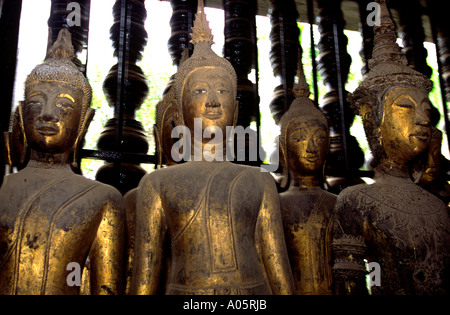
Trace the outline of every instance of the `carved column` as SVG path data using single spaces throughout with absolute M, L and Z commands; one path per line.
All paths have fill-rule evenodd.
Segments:
M 280 85 L 275 88 L 274 93 L 274 97 L 270 105 L 271 111 L 275 121 L 278 124 L 281 117 L 288 109 L 290 105 L 295 98 L 292 91 L 295 80 L 299 50 L 301 48 L 299 40 L 300 31 L 297 25 L 297 20 L 299 16 L 295 1 L 291 0 L 272 0 L 269 10 L 270 21 L 272 26 L 270 37 L 272 44 L 270 54 L 270 59 L 275 77 L 279 78 Z
M 373 0 L 358 0 L 360 19 L 360 31 L 362 38 L 362 46 L 360 52 L 361 59 L 363 63 L 363 66 L 361 70 L 362 75 L 365 75 L 369 70 L 368 63 L 372 56 L 373 44 L 374 35 L 373 26 L 368 25 L 367 21 L 368 15 L 372 12 L 367 9 L 368 4 Z
M 189 55 L 191 55 L 193 51 L 193 46 L 189 43 L 191 30 L 197 9 L 198 1 L 196 0 L 170 0 L 173 12 L 170 22 L 171 32 L 171 36 L 168 42 L 168 48 L 172 58 L 174 65 L 178 66 L 185 48 L 189 48 Z
M 89 28 L 90 4 L 91 0 L 81 0 L 76 2 L 68 0 L 51 0 L 51 10 L 48 25 L 52 32 L 52 44 L 56 41 L 58 34 L 61 29 L 66 28 L 71 32 L 72 38 L 72 42 L 76 55 L 78 55 L 85 49 L 87 49 Z M 83 64 L 77 57 L 73 61 L 81 71 L 86 75 L 86 64 Z M 73 2 L 75 6 L 72 5 Z
M 108 121 L 98 141 L 97 146 L 99 150 L 126 153 L 146 154 L 148 150 L 148 145 L 144 129 L 141 123 L 135 119 L 135 112 L 140 108 L 148 93 L 148 86 L 146 82 L 146 77 L 141 68 L 135 64 L 142 58 L 142 53 L 147 43 L 147 33 L 145 29 L 145 21 L 147 17 L 147 12 L 144 4 L 145 0 L 117 0 L 113 8 L 114 23 L 110 31 L 114 49 L 114 55 L 118 57 L 118 63 L 111 68 L 103 84 L 103 90 L 110 106 L 114 108 L 114 117 Z M 136 187 L 142 177 L 147 172 L 137 164 L 125 163 L 118 161 L 107 161 L 109 162 L 100 168 L 96 175 L 96 180 L 115 186 L 123 194 Z
M 237 93 L 236 97 L 239 103 L 239 112 L 237 125 L 247 128 L 253 120 L 259 122 L 259 110 L 256 85 L 251 82 L 248 77 L 252 69 L 256 64 L 256 43 L 253 39 L 253 36 L 256 32 L 255 20 L 256 8 L 256 0 L 224 0 L 223 4 L 225 16 L 225 21 L 224 34 L 225 38 L 224 51 L 223 55 L 233 66 L 236 72 L 238 80 Z M 246 142 L 245 148 L 235 148 L 235 150 L 245 150 L 245 163 L 259 165 L 260 161 L 256 161 L 249 154 L 249 143 L 258 144 L 258 133 L 250 135 Z
M 400 30 L 401 28 L 400 34 L 403 44 L 403 51 L 408 61 L 408 65 L 419 72 L 430 78 L 432 73 L 432 68 L 427 65 L 427 57 L 428 53 L 423 44 L 425 39 L 424 30 L 422 23 L 422 8 L 418 0 L 398 1 L 392 3 L 397 11 L 399 16 Z
M 243 126 L 244 128 L 248 127 L 257 110 L 255 102 L 254 88 L 253 84 L 248 78 L 252 68 L 253 62 L 252 27 L 252 23 L 251 19 L 254 18 L 256 9 L 256 0 L 224 0 L 223 5 L 225 13 L 225 25 L 224 32 L 225 38 L 224 53 L 224 57 L 229 60 L 235 69 L 238 77 L 238 84 L 237 99 L 239 102 L 239 116 L 237 125 Z
M 351 62 L 351 58 L 346 49 L 348 40 L 343 31 L 345 24 L 341 9 L 341 1 L 331 0 L 318 0 L 319 9 L 318 20 L 320 39 L 318 47 L 320 52 L 318 59 L 318 68 L 327 91 L 320 106 L 328 120 L 330 131 L 330 149 L 327 161 L 327 168 L 326 173 L 335 177 L 328 177 L 329 190 L 335 193 L 340 192 L 343 188 L 362 181 L 352 178 L 352 172 L 356 172 L 364 164 L 364 156 L 355 138 L 351 136 L 349 130 L 354 119 L 354 115 L 346 99 L 348 93 L 345 89 Z

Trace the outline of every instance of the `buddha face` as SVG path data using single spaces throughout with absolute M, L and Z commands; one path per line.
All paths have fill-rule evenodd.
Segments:
M 228 73 L 223 69 L 219 67 L 206 67 L 206 66 L 195 70 L 187 76 L 183 89 L 182 98 L 184 123 L 192 132 L 194 129 L 194 118 L 202 118 L 203 132 L 207 127 L 213 133 L 221 131 L 223 136 L 226 137 L 226 126 L 234 126 L 235 117 L 237 106 L 236 107 L 235 93 L 232 81 Z M 209 142 L 208 138 L 202 137 L 204 142 Z
M 307 120 L 294 119 L 289 125 L 287 129 L 286 141 L 287 157 L 287 162 L 290 170 L 293 174 L 304 175 L 315 175 L 323 167 L 326 157 L 329 145 L 327 127 L 317 119 Z
M 383 120 L 381 126 L 381 133 L 382 145 L 386 154 L 388 159 L 400 165 L 403 165 L 422 152 L 427 148 L 430 138 L 430 114 L 431 106 L 426 93 L 418 89 L 399 87 L 393 89 L 386 94 L 384 105 Z
M 51 153 L 66 153 L 71 151 L 78 136 L 82 110 L 82 92 L 68 84 L 52 82 L 42 81 L 38 83 L 34 83 L 28 87 L 23 109 L 23 119 L 25 132 L 29 146 L 34 150 L 38 152 Z

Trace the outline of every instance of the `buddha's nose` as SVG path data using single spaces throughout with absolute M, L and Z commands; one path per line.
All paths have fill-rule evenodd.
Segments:
M 56 107 L 51 104 L 47 102 L 42 108 L 41 112 L 40 113 L 39 118 L 44 121 L 51 122 L 58 121 L 58 118 L 56 114 L 55 108 Z
M 213 91 L 209 91 L 206 102 L 206 107 L 214 108 L 215 107 L 219 107 L 221 106 L 218 98 L 216 93 Z
M 430 115 L 428 110 L 426 109 L 428 108 L 422 108 L 418 107 L 420 108 L 416 108 L 415 117 L 415 124 L 428 127 L 429 125 L 430 127 Z

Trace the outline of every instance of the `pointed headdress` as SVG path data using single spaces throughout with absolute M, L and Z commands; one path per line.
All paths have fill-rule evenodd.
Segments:
M 25 95 L 27 95 L 32 84 L 44 81 L 62 83 L 67 84 L 79 89 L 83 93 L 82 104 L 82 119 L 85 119 L 86 112 L 90 105 L 92 94 L 91 86 L 86 78 L 72 61 L 75 56 L 70 33 L 67 29 L 62 29 L 59 33 L 57 39 L 47 52 L 46 58 L 44 62 L 36 66 L 28 76 L 25 82 Z M 80 124 L 80 127 L 83 123 L 83 120 Z
M 358 115 L 359 100 L 366 98 L 368 93 L 380 100 L 389 88 L 394 86 L 411 87 L 421 89 L 428 94 L 432 88 L 432 83 L 427 77 L 408 66 L 408 62 L 397 42 L 397 36 L 395 30 L 395 26 L 392 20 L 385 0 L 379 0 L 380 20 L 380 24 L 374 26 L 374 45 L 372 53 L 372 57 L 369 61 L 369 71 L 363 79 L 358 88 L 348 97 Z
M 213 41 L 213 36 L 204 12 L 204 7 L 203 0 L 199 0 L 197 12 L 192 30 L 192 38 L 191 42 L 194 46 L 194 50 L 192 56 L 190 57 L 180 65 L 176 74 L 174 86 L 175 90 L 175 97 L 178 101 L 179 112 L 182 113 L 181 108 L 181 99 L 185 80 L 190 73 L 201 67 L 206 67 L 210 66 L 215 67 L 219 67 L 225 70 L 230 76 L 233 83 L 234 91 L 237 91 L 237 76 L 234 68 L 228 60 L 217 55 L 211 48 Z

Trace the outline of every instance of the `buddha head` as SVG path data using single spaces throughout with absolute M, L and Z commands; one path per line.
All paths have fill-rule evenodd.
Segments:
M 212 134 L 220 130 L 225 138 L 226 134 L 226 126 L 235 126 L 237 119 L 238 105 L 236 100 L 237 86 L 237 77 L 234 69 L 230 62 L 224 58 L 217 56 L 211 48 L 213 37 L 203 10 L 203 1 L 199 1 L 198 10 L 194 24 L 191 41 L 194 45 L 193 55 L 181 64 L 176 74 L 174 88 L 175 95 L 174 118 L 177 125 L 187 126 L 192 132 L 194 128 L 194 119 L 201 118 L 202 122 L 202 133 L 207 127 Z M 203 142 L 209 141 L 208 137 L 202 137 Z
M 287 175 L 296 176 L 314 176 L 319 180 L 323 180 L 323 170 L 329 147 L 329 132 L 327 120 L 325 116 L 314 104 L 309 98 L 309 89 L 304 77 L 301 63 L 299 63 L 298 72 L 299 83 L 295 85 L 293 91 L 296 98 L 290 106 L 288 111 L 280 118 L 281 131 L 279 139 L 280 143 L 280 155 L 285 175 L 282 185 L 287 185 Z
M 381 24 L 374 27 L 374 46 L 372 58 L 369 62 L 370 71 L 364 78 L 359 87 L 349 96 L 349 100 L 356 114 L 362 117 L 366 136 L 373 155 L 371 166 L 376 167 L 382 159 L 396 165 L 403 166 L 421 153 L 427 148 L 430 137 L 430 115 L 431 105 L 428 98 L 428 94 L 433 86 L 427 77 L 407 66 L 407 61 L 396 41 L 395 27 L 390 17 L 385 1 L 381 0 L 380 4 Z
M 25 100 L 19 108 L 20 119 L 27 143 L 31 150 L 39 154 L 48 154 L 65 156 L 67 160 L 72 153 L 76 154 L 78 147 L 83 139 L 94 112 L 89 108 L 91 99 L 91 88 L 87 80 L 71 60 L 75 57 L 71 39 L 71 35 L 68 30 L 64 29 L 59 32 L 57 40 L 47 53 L 44 63 L 36 66 L 27 78 L 25 84 Z

